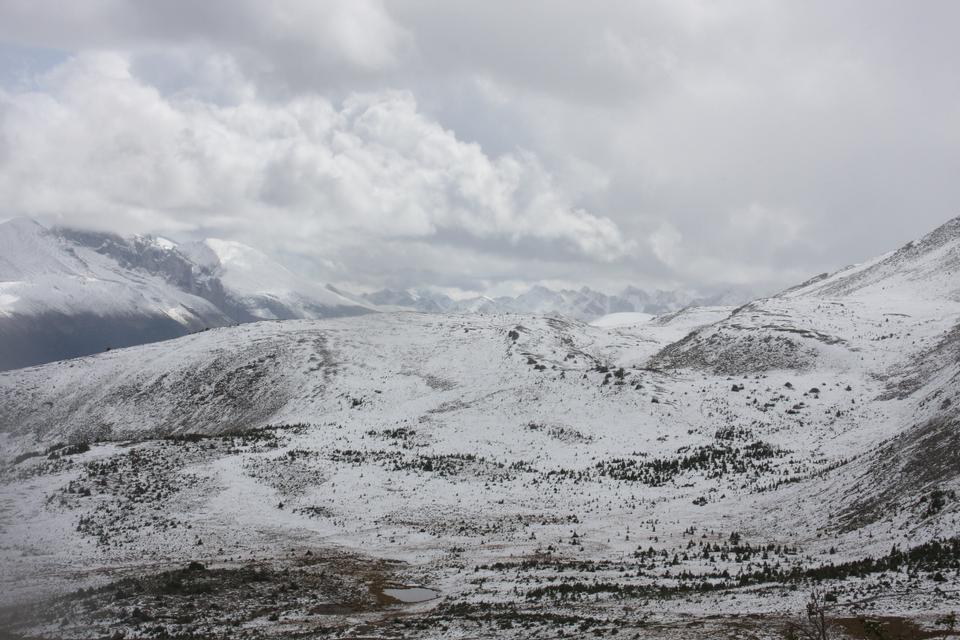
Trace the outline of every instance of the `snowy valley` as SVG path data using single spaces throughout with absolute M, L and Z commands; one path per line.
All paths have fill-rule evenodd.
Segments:
M 326 288 L 285 304 L 286 316 L 256 294 L 266 288 L 229 272 L 193 282 L 190 297 L 158 275 L 134 283 L 108 276 L 103 250 L 67 249 L 26 224 L 20 233 L 62 269 L 3 264 L 23 282 L 3 285 L 2 295 L 48 313 L 73 296 L 95 307 L 100 287 L 125 291 L 129 314 L 162 307 L 201 331 L 169 340 L 0 373 L 0 516 L 3 607 L 0 625 L 21 637 L 358 638 L 717 637 L 782 638 L 785 623 L 801 617 L 811 589 L 823 594 L 836 628 L 850 637 L 948 637 L 960 608 L 960 385 L 960 218 L 897 251 L 742 306 L 697 306 L 653 316 L 617 314 L 593 325 L 560 315 L 379 312 L 328 318 L 243 323 L 210 301 L 213 290 L 247 314 L 299 319 L 316 306 L 349 307 Z M 65 272 L 80 290 L 43 288 L 44 280 Z M 224 263 L 230 247 L 193 248 Z M 403 587 L 424 589 L 407 599 Z

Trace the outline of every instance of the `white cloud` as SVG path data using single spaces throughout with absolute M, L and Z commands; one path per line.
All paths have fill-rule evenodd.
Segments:
M 730 223 L 734 237 L 750 236 L 764 241 L 769 247 L 777 247 L 790 246 L 797 242 L 805 225 L 803 218 L 794 212 L 774 208 L 757 203 L 752 203 L 748 206 L 738 209 L 730 215 Z
M 464 142 L 420 112 L 410 92 L 390 91 L 352 95 L 339 107 L 317 94 L 269 102 L 250 94 L 240 104 L 218 104 L 189 93 L 167 96 L 134 75 L 127 56 L 115 53 L 81 54 L 49 72 L 34 92 L 0 93 L 0 200 L 7 211 L 64 223 L 91 224 L 119 231 L 170 231 L 225 227 L 276 249 L 302 253 L 336 250 L 338 242 L 366 239 L 375 253 L 377 238 L 424 238 L 445 236 L 512 243 L 532 241 L 556 244 L 590 258 L 604 260 L 622 255 L 629 247 L 614 222 L 576 206 L 532 152 L 519 151 L 490 158 L 477 144 Z M 232 65 L 212 66 L 205 77 L 224 67 L 224 83 L 239 83 Z
M 705 279 L 765 277 L 779 286 L 890 249 L 960 212 L 957 191 L 959 86 L 950 62 L 960 56 L 955 30 L 960 3 L 932 0 L 920 13 L 910 3 L 814 0 L 801 3 L 692 0 L 616 0 L 598 5 L 567 0 L 455 3 L 439 0 L 206 0 L 60 2 L 56 0 L 0 0 L 0 87 L 35 86 L 37 94 L 14 93 L 0 108 L 40 131 L 16 127 L 16 135 L 0 144 L 12 204 L 53 213 L 86 211 L 75 219 L 157 228 L 217 227 L 215 232 L 382 273 L 383 265 L 361 260 L 358 247 L 414 267 L 409 284 L 438 283 L 451 268 L 449 249 L 471 254 L 455 262 L 472 285 L 481 280 L 579 277 L 599 282 L 672 283 L 696 287 Z M 75 78 L 47 78 L 45 86 L 22 78 L 69 55 L 98 50 L 122 51 L 115 67 L 83 71 L 80 58 L 62 69 Z M 646 239 L 664 224 L 681 236 L 677 244 L 661 233 L 660 255 Z
M 795 242 L 803 225 L 797 217 L 757 204 L 730 213 L 728 225 L 713 237 L 715 246 L 721 249 L 720 255 L 699 251 L 688 243 L 681 232 L 668 222 L 663 222 L 648 236 L 648 245 L 655 256 L 685 280 L 711 285 L 731 284 L 742 285 L 777 282 L 785 274 L 770 267 L 769 260 L 755 260 L 757 244 L 766 246 L 764 257 L 781 247 L 790 246 Z M 791 270 L 786 275 L 795 281 L 805 276 L 802 271 Z
M 683 238 L 681 233 L 671 224 L 665 222 L 660 224 L 656 230 L 650 235 L 649 242 L 652 250 L 655 256 L 668 265 L 675 268 L 681 267 L 680 261 L 681 261 L 680 251 Z

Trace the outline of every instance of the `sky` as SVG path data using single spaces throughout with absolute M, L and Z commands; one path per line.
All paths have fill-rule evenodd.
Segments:
M 0 0 L 0 218 L 22 215 L 47 223 L 189 239 L 216 237 L 243 241 L 314 277 L 356 289 L 429 286 L 456 293 L 512 294 L 534 283 L 615 291 L 626 285 L 715 291 L 733 286 L 767 292 L 896 248 L 960 213 L 960 83 L 958 79 L 960 3 L 874 0 L 754 1 L 634 0 L 591 3 L 554 0 L 460 2 L 405 0 L 227 0 L 140 2 L 132 0 Z

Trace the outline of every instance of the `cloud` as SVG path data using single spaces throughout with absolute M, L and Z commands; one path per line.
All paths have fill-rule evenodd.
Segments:
M 752 203 L 748 206 L 735 210 L 730 216 L 730 225 L 733 237 L 731 240 L 735 242 L 735 238 L 753 238 L 762 237 L 768 246 L 773 248 L 793 245 L 801 235 L 805 223 L 802 217 L 789 211 L 775 209 L 758 203 Z
M 265 74 L 292 73 L 291 77 L 316 78 L 335 73 L 375 73 L 395 66 L 410 44 L 409 33 L 391 18 L 381 0 L 278 0 L 267 5 L 255 0 L 209 0 L 199 3 L 186 0 L 170 0 L 160 3 L 142 3 L 123 0 L 102 0 L 64 5 L 54 0 L 3 0 L 0 4 L 0 38 L 8 42 L 75 50 L 119 49 L 142 50 L 167 47 L 172 42 L 181 47 L 203 45 L 245 60 L 251 71 L 256 67 Z
M 508 246 L 534 241 L 598 261 L 622 256 L 630 247 L 612 221 L 577 207 L 533 153 L 520 150 L 490 158 L 477 143 L 466 143 L 422 113 L 409 91 L 386 91 L 352 95 L 339 106 L 319 95 L 301 96 L 281 102 L 258 99 L 249 87 L 238 92 L 246 97 L 237 104 L 220 104 L 190 95 L 168 96 L 133 75 L 128 57 L 115 53 L 81 54 L 45 74 L 38 91 L 0 93 L 0 200 L 9 211 L 64 223 L 91 224 L 114 230 L 180 232 L 228 227 L 236 234 L 280 250 L 303 253 L 335 252 L 346 243 L 364 240 L 375 255 L 377 242 L 387 239 L 461 238 L 475 250 L 490 239 Z M 220 80 L 228 87 L 243 83 L 228 65 L 214 65 L 228 70 Z
M 771 256 L 784 247 L 793 248 L 803 227 L 803 221 L 791 213 L 754 203 L 748 207 L 731 212 L 728 217 L 728 223 L 714 238 L 715 244 L 723 248 L 723 255 L 717 256 L 699 251 L 695 244 L 691 244 L 678 229 L 668 222 L 662 222 L 648 237 L 648 244 L 653 254 L 682 278 L 708 286 L 764 284 L 771 285 L 780 281 L 785 272 L 769 267 L 772 261 Z M 788 282 L 804 278 L 804 271 L 795 269 L 787 271 Z
M 77 217 L 105 225 L 107 215 L 135 227 L 213 228 L 217 234 L 272 243 L 278 251 L 308 253 L 374 279 L 395 275 L 387 260 L 403 260 L 415 285 L 447 280 L 455 263 L 461 280 L 520 279 L 519 273 L 571 280 L 571 271 L 612 288 L 627 283 L 697 286 L 706 280 L 763 278 L 774 287 L 879 254 L 960 213 L 960 85 L 949 61 L 960 57 L 960 5 L 946 0 L 929 1 L 921 12 L 908 3 L 889 1 L 771 3 L 763 0 L 613 0 L 599 6 L 570 0 L 451 3 L 442 0 L 0 0 L 0 43 L 17 44 L 7 56 L 0 45 L 0 87 L 6 87 L 8 115 L 21 109 L 33 114 L 21 121 L 39 129 L 0 142 L 0 158 L 17 156 L 18 177 L 8 177 L 19 203 L 37 211 L 86 211 Z M 89 73 L 80 62 L 98 50 L 120 51 L 120 72 Z M 23 83 L 23 75 L 50 68 L 51 74 Z M 81 167 L 101 167 L 102 175 L 86 176 Z M 29 194 L 16 180 L 38 180 Z M 447 249 L 470 259 L 451 260 Z
M 668 223 L 661 223 L 657 229 L 649 236 L 649 243 L 653 252 L 661 261 L 670 266 L 676 268 L 680 266 L 681 257 L 679 253 L 682 241 L 682 234 L 672 225 Z

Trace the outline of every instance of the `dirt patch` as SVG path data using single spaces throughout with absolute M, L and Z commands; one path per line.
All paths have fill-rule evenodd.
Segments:
M 914 622 L 908 619 L 900 617 L 859 617 L 857 618 L 841 618 L 834 621 L 850 638 L 868 640 L 921 640 L 931 638 L 937 638 L 958 637 L 947 630 L 936 630 L 924 629 Z
M 0 638 L 12 634 L 49 636 L 48 629 L 57 628 L 56 637 L 65 639 L 107 634 L 116 637 L 158 636 L 163 637 L 245 638 L 278 637 L 333 630 L 347 624 L 345 616 L 365 618 L 373 623 L 382 618 L 395 601 L 377 595 L 369 585 L 391 584 L 400 577 L 394 574 L 397 563 L 348 556 L 320 557 L 310 555 L 291 560 L 277 560 L 211 567 L 195 561 L 175 569 L 126 577 L 97 588 L 82 589 L 28 606 L 0 611 Z

